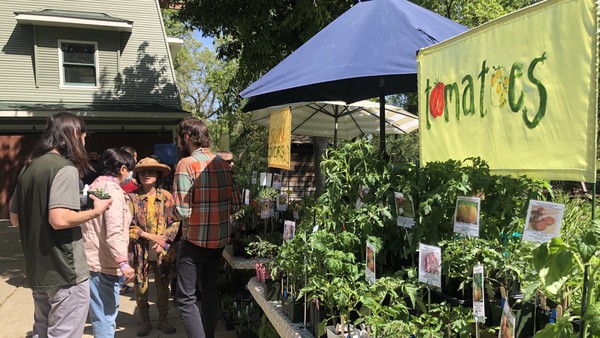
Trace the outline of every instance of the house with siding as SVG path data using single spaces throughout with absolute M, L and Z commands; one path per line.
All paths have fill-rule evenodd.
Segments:
M 140 157 L 151 155 L 156 145 L 173 144 L 177 122 L 190 114 L 182 110 L 173 65 L 173 57 L 183 41 L 166 36 L 158 0 L 135 0 L 131 1 L 109 0 L 47 0 L 25 1 L 3 0 L 0 9 L 0 219 L 8 217 L 8 202 L 24 159 L 44 129 L 47 117 L 57 112 L 66 111 L 79 115 L 85 120 L 88 130 L 86 145 L 87 151 L 100 153 L 107 148 L 128 145 L 135 147 Z

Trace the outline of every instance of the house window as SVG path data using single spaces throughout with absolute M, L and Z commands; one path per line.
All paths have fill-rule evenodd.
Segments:
M 98 69 L 97 43 L 89 42 L 59 41 L 60 48 L 59 52 L 61 67 L 61 85 L 70 86 L 98 87 Z

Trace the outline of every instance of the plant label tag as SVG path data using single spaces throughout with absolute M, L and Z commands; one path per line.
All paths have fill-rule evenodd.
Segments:
M 277 190 L 281 190 L 282 184 L 282 176 L 283 175 L 275 173 L 277 174 L 273 174 L 273 176 L 272 187 Z
M 483 265 L 477 265 L 473 267 L 473 310 L 474 320 L 481 323 L 485 322 L 484 289 L 484 269 Z
M 475 237 L 479 237 L 479 227 L 480 205 L 480 198 L 476 197 L 472 197 L 458 196 L 456 206 L 454 217 L 454 232 L 468 236 Z
M 397 226 L 401 226 L 407 228 L 411 228 L 415 225 L 414 217 L 415 219 L 414 205 L 412 197 L 408 194 L 404 194 L 403 192 L 394 192 L 395 206 L 397 218 Z
M 366 281 L 370 284 L 374 284 L 376 280 L 376 268 L 375 259 L 376 253 L 375 248 L 373 244 L 367 241 L 366 246 L 366 268 L 365 275 Z
M 261 213 L 260 214 L 262 219 L 266 219 L 270 217 L 270 206 L 271 200 L 268 198 L 262 198 L 260 202 L 261 206 L 260 211 L 261 209 Z
M 260 175 L 260 185 L 263 186 L 267 186 L 267 173 L 265 172 L 261 172 Z
M 295 236 L 295 228 L 296 222 L 291 220 L 285 220 L 284 223 L 284 227 L 283 240 L 286 241 L 290 240 L 291 239 Z
M 250 191 L 247 189 L 242 189 L 242 196 L 244 205 L 249 205 L 250 203 Z
M 418 281 L 435 287 L 441 289 L 441 247 L 419 243 L 419 260 Z
M 506 301 L 503 308 L 499 331 L 498 338 L 515 337 L 515 316 L 511 309 Z
M 564 205 L 562 204 L 534 200 L 530 200 L 527 213 L 525 226 L 523 236 L 523 240 L 538 242 L 546 242 L 559 235 L 564 211 Z
M 356 202 L 356 209 L 357 209 L 361 208 L 363 204 L 363 200 L 365 199 L 369 192 L 369 187 L 366 185 L 361 185 L 361 187 L 358 193 L 357 199 Z
M 284 212 L 287 211 L 287 195 L 285 194 L 281 194 L 277 195 L 277 210 L 280 211 Z

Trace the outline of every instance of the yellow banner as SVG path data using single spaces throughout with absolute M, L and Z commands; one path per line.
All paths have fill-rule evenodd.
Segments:
M 269 134 L 268 157 L 268 167 L 278 168 L 288 170 L 290 169 L 291 122 L 291 111 L 289 107 L 277 112 L 271 113 L 269 121 Z
M 418 67 L 421 163 L 479 156 L 488 162 L 493 173 L 503 175 L 526 176 L 546 179 L 596 182 L 597 66 L 597 22 L 596 7 L 593 0 L 549 0 L 500 18 L 447 41 L 420 51 L 417 57 Z

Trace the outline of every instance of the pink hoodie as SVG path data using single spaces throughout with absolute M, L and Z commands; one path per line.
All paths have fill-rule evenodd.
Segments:
M 90 190 L 103 189 L 111 196 L 113 201 L 110 207 L 100 216 L 84 223 L 82 226 L 86 258 L 87 256 L 88 266 L 90 271 L 120 276 L 122 274 L 118 266 L 119 262 L 128 261 L 129 228 L 132 218 L 129 211 L 125 193 L 115 178 L 108 176 L 100 176 L 90 185 Z

